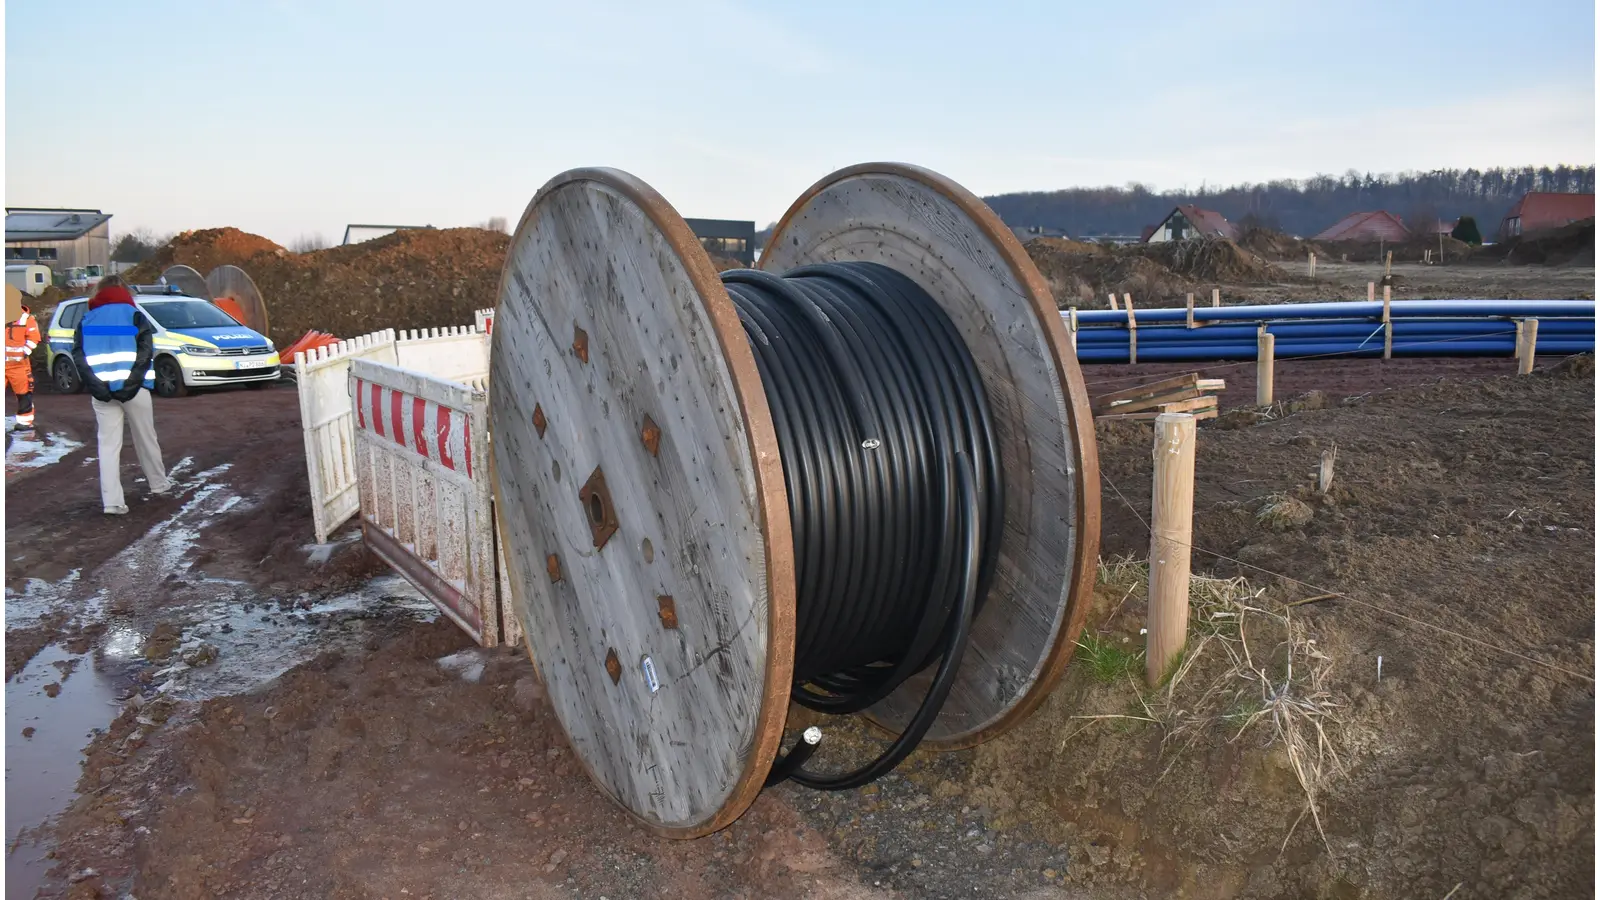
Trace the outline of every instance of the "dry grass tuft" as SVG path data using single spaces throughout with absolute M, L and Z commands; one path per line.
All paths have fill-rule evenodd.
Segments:
M 1164 683 L 1153 691 L 1145 691 L 1135 669 L 1123 679 L 1137 697 L 1133 715 L 1077 717 L 1087 719 L 1117 719 L 1151 723 L 1163 729 L 1163 745 L 1173 753 L 1162 778 L 1191 747 L 1216 728 L 1226 728 L 1230 744 L 1255 734 L 1267 747 L 1281 744 L 1307 804 L 1284 838 L 1284 848 L 1305 816 L 1310 815 L 1326 845 L 1319 802 L 1324 788 L 1345 771 L 1330 731 L 1336 731 L 1342 703 L 1326 684 L 1331 662 L 1288 607 L 1270 608 L 1244 578 L 1222 579 L 1193 575 L 1190 585 L 1190 635 L 1184 655 Z M 1102 586 L 1120 593 L 1140 591 L 1148 582 L 1148 565 L 1132 559 L 1103 560 L 1098 574 Z

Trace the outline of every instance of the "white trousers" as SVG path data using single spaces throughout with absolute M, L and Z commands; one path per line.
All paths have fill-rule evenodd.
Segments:
M 125 402 L 112 401 L 104 402 L 91 398 L 97 425 L 100 482 L 103 505 L 107 510 L 126 506 L 121 482 L 120 459 L 124 438 L 124 420 L 131 431 L 136 455 L 152 491 L 161 492 L 168 490 L 171 485 L 162 461 L 153 418 L 153 404 L 150 391 L 142 388 L 133 399 Z

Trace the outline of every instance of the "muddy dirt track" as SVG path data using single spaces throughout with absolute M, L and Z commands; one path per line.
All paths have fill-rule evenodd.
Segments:
M 821 795 L 787 786 L 768 791 L 736 825 L 700 842 L 662 842 L 632 824 L 580 773 L 523 655 L 479 650 L 372 560 L 348 531 L 313 548 L 295 392 L 283 388 L 157 401 L 156 417 L 168 465 L 178 468 L 179 496 L 150 500 L 133 484 L 126 519 L 100 515 L 88 399 L 42 396 L 38 416 L 47 439 L 9 449 L 6 488 L 8 894 L 56 897 L 826 897 L 1225 898 L 1590 897 L 1593 893 L 1594 372 L 1567 364 L 1526 378 L 1502 377 L 1510 362 L 1397 362 L 1339 371 L 1280 367 L 1279 394 L 1323 388 L 1323 406 L 1212 422 L 1201 427 L 1195 538 L 1197 571 L 1246 578 L 1257 605 L 1286 610 L 1326 657 L 1321 688 L 1334 701 L 1326 732 L 1343 768 L 1320 784 L 1319 834 L 1281 743 L 1232 719 L 1176 732 L 1138 706 L 1161 702 L 1076 660 L 1050 701 L 1017 732 L 962 754 L 919 754 L 889 778 L 860 791 Z M 1106 556 L 1144 552 L 1150 466 L 1148 426 L 1101 428 Z M 1135 643 L 1143 603 L 1106 582 L 1089 635 Z M 1338 445 L 1337 489 L 1321 499 L 1308 486 L 1322 449 Z M 830 723 L 830 751 L 866 753 L 871 740 L 849 724 Z M 1261 522 L 1264 503 L 1300 498 L 1308 514 L 1288 525 Z M 1254 393 L 1246 365 L 1229 378 L 1228 406 Z M 1085 371 L 1091 383 L 1128 374 L 1100 366 Z

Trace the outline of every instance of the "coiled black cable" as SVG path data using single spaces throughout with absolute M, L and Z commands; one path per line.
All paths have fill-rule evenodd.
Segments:
M 755 270 L 732 270 L 721 275 L 751 343 L 772 413 L 782 457 L 796 551 L 797 594 L 794 702 L 834 715 L 858 712 L 882 700 L 913 675 L 939 661 L 928 694 L 897 739 L 874 762 L 837 776 L 808 773 L 801 766 L 817 741 L 808 739 L 775 763 L 769 784 L 787 777 L 813 788 L 838 790 L 859 787 L 890 771 L 920 743 L 950 693 L 976 613 L 994 575 L 1004 508 L 1004 488 L 987 399 L 976 364 L 949 317 L 919 285 L 892 269 L 872 263 L 836 263 L 798 268 L 781 277 Z

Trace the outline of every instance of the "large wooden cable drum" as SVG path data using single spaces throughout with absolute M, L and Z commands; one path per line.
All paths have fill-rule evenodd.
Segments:
M 205 283 L 210 292 L 209 299 L 246 327 L 269 338 L 269 316 L 263 296 L 249 275 L 237 266 L 225 265 L 213 269 L 205 278 Z
M 976 623 L 958 681 L 926 741 L 947 750 L 976 744 L 1009 728 L 1043 701 L 1069 657 L 1090 603 L 1099 535 L 1099 473 L 1087 394 L 1059 312 L 1045 282 L 1010 230 L 976 196 L 936 173 L 909 165 L 878 163 L 847 168 L 818 182 L 791 207 L 769 238 L 759 266 L 778 273 L 811 264 L 849 261 L 881 263 L 918 282 L 952 319 L 978 364 L 996 421 L 1007 485 L 1007 507 L 996 582 Z M 869 712 L 874 721 L 898 731 L 919 703 L 930 673 L 924 672 Z
M 637 179 L 615 170 L 585 169 L 559 175 L 537 192 L 515 232 L 502 277 L 492 341 L 490 399 L 496 496 L 513 604 L 576 757 L 605 792 L 648 827 L 670 837 L 699 837 L 731 823 L 754 800 L 776 758 L 788 713 L 795 652 L 795 554 L 781 453 L 761 376 L 732 300 L 694 234 L 666 201 Z M 885 264 L 918 283 L 953 321 L 979 367 L 1008 484 L 997 571 L 958 672 L 957 683 L 927 739 L 937 747 L 963 747 L 1003 732 L 1041 701 L 1064 666 L 1088 605 L 1098 538 L 1098 479 L 1087 401 L 1068 340 L 1043 281 L 1009 231 L 972 195 L 934 174 L 907 166 L 871 165 L 845 170 L 815 185 L 783 218 L 761 264 L 777 274 L 801 265 L 853 261 Z M 892 730 L 919 704 L 921 679 L 915 678 L 870 711 L 874 720 Z
M 160 278 L 163 283 L 176 287 L 184 295 L 206 300 L 213 300 L 212 288 L 198 271 L 188 265 L 174 265 L 163 271 Z

